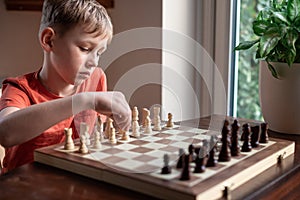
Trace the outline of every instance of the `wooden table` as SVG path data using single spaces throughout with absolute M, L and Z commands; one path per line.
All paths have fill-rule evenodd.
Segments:
M 153 199 L 155 198 L 129 190 L 91 179 L 62 170 L 52 167 L 37 163 L 33 163 L 22 166 L 5 175 L 0 177 L 0 199 L 52 199 L 113 199 Z M 274 166 L 267 170 L 257 177 L 247 182 L 237 189 L 231 192 L 232 199 L 300 199 L 300 136 L 282 134 L 269 131 L 269 137 L 285 139 L 295 141 L 295 154 L 285 159 L 282 164 Z M 210 117 L 200 119 L 199 127 L 206 128 L 210 121 Z M 248 122 L 248 120 L 240 120 L 240 123 Z

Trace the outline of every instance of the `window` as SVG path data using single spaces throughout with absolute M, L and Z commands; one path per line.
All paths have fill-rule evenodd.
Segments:
M 232 76 L 235 77 L 231 85 L 231 89 L 236 91 L 233 92 L 234 95 L 231 96 L 231 114 L 238 117 L 243 118 L 251 119 L 262 120 L 261 109 L 260 111 L 259 88 L 258 84 L 259 80 L 259 62 L 255 58 L 255 48 L 246 51 L 235 52 L 237 53 L 233 57 L 234 63 L 232 66 Z M 233 18 L 233 24 L 236 24 L 233 27 L 233 37 L 236 41 L 233 40 L 233 46 L 237 45 L 240 41 L 253 40 L 252 22 L 254 18 L 258 13 L 262 9 L 268 5 L 269 0 L 236 0 L 235 3 L 236 13 Z

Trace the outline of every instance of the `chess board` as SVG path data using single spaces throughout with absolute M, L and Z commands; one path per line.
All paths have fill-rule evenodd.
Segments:
M 277 163 L 278 157 L 285 158 L 294 153 L 294 143 L 290 141 L 275 139 L 271 139 L 265 144 L 261 144 L 250 152 L 242 152 L 240 156 L 231 158 L 230 162 L 220 162 L 214 167 L 206 168 L 205 172 L 201 173 L 193 173 L 194 163 L 190 163 L 190 180 L 184 181 L 179 180 L 182 169 L 176 169 L 179 148 L 183 148 L 187 154 L 189 144 L 200 145 L 204 139 L 209 140 L 211 135 L 220 136 L 221 133 L 214 131 L 189 127 L 176 126 L 171 129 L 167 128 L 147 134 L 141 134 L 141 138 L 135 138 L 131 137 L 129 141 L 118 140 L 117 144 L 113 145 L 106 141 L 102 142 L 102 149 L 94 149 L 90 146 L 88 154 L 79 154 L 78 149 L 79 141 L 75 141 L 76 146 L 76 150 L 64 150 L 64 144 L 60 144 L 39 149 L 35 151 L 35 161 L 56 167 L 95 179 L 113 184 L 163 199 L 216 199 L 222 197 L 225 185 L 233 189 L 238 187 L 267 169 Z M 171 157 L 169 165 L 172 167 L 172 174 L 161 174 L 161 170 L 164 164 L 163 159 L 163 154 L 167 154 Z M 222 145 L 219 142 L 217 146 Z

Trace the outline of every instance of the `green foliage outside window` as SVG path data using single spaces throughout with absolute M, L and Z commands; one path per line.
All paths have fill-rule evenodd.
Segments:
M 250 119 L 262 120 L 259 98 L 259 84 L 258 86 L 259 78 L 259 62 L 255 58 L 256 48 L 251 49 L 246 51 L 240 51 L 238 59 L 238 80 L 237 103 L 237 117 L 245 118 Z M 240 32 L 239 41 L 248 41 L 256 39 L 252 37 L 254 36 L 252 30 L 252 21 L 257 15 L 259 10 L 263 9 L 264 7 L 268 5 L 269 0 L 241 0 L 240 9 Z

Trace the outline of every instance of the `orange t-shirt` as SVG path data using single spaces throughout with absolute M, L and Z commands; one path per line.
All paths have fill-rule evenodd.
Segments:
M 93 129 L 97 114 L 95 111 L 89 110 L 88 111 L 84 111 L 76 115 L 62 121 L 48 129 L 36 137 L 24 143 L 5 149 L 5 156 L 1 173 L 6 173 L 6 172 L 22 165 L 33 161 L 33 153 L 35 149 L 63 142 L 65 137 L 64 134 L 64 128 L 73 128 L 73 138 L 77 138 L 78 136 L 77 130 L 80 130 L 80 122 L 86 122 L 90 128 L 90 133 Z M 60 97 L 51 93 L 42 85 L 38 79 L 39 71 L 31 73 L 15 78 L 7 78 L 3 83 L 2 96 L 0 102 L 0 110 L 1 110 L 7 107 L 17 107 L 21 109 L 32 105 L 57 99 L 62 97 Z M 91 77 L 83 82 L 78 89 L 77 92 L 94 91 L 107 91 L 106 77 L 101 68 L 96 68 Z M 30 124 L 39 123 L 37 121 Z M 27 134 L 21 132 L 18 134 Z

